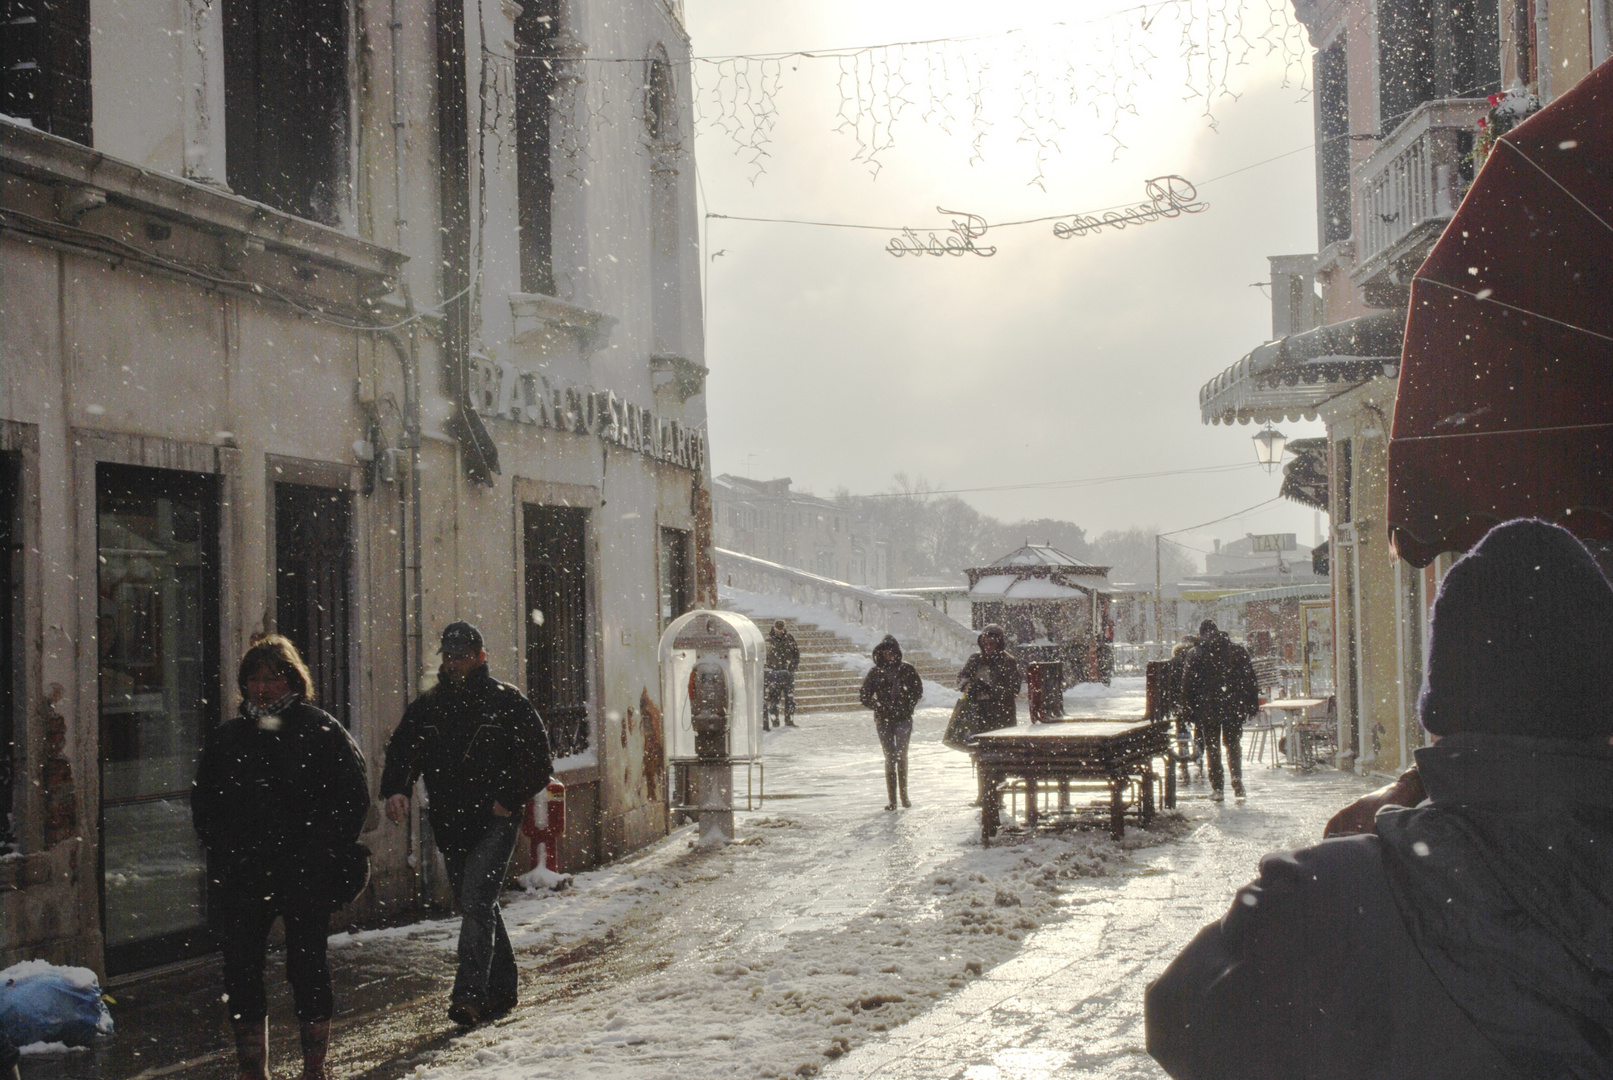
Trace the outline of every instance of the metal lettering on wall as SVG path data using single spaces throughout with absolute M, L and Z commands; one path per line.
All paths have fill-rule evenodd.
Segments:
M 1175 218 L 1185 213 L 1196 214 L 1208 209 L 1208 203 L 1198 199 L 1196 187 L 1184 177 L 1172 174 L 1147 180 L 1144 187 L 1149 200 L 1132 206 L 1093 214 L 1075 215 L 1069 220 L 1056 222 L 1053 227 L 1053 234 L 1061 240 L 1100 232 L 1106 227 L 1121 231 L 1128 225 L 1148 224 L 1163 218 Z
M 472 358 L 472 405 L 480 415 L 552 429 L 590 435 L 658 461 L 701 472 L 706 462 L 705 434 L 676 421 L 658 417 L 653 411 L 625 401 L 613 392 L 554 385 L 547 376 L 523 371 L 505 362 Z

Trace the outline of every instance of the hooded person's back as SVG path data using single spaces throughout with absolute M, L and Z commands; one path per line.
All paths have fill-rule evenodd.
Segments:
M 1325 841 L 1316 847 L 1268 856 L 1222 920 L 1206 928 L 1147 992 L 1148 1051 L 1175 1077 L 1585 1077 L 1613 1075 L 1613 747 L 1613 589 L 1570 533 L 1538 521 L 1517 521 L 1496 528 L 1447 574 L 1436 603 L 1420 716 L 1438 743 L 1415 754 L 1430 799 L 1419 807 L 1380 812 L 1374 834 Z

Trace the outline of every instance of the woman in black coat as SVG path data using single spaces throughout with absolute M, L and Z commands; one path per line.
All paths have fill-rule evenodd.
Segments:
M 243 1080 L 267 1079 L 267 1026 L 263 971 L 268 933 L 276 917 L 285 923 L 287 977 L 297 1006 L 304 1060 L 303 1080 L 329 1080 L 326 1060 L 333 1003 L 326 949 L 330 915 L 352 896 L 354 876 L 362 877 L 365 868 L 355 847 L 370 802 L 364 760 L 354 740 L 334 718 L 310 703 L 313 691 L 310 674 L 290 640 L 272 634 L 254 642 L 241 661 L 237 679 L 243 698 L 239 714 L 216 727 L 205 741 L 192 796 L 193 822 L 206 850 L 208 923 L 221 942 L 227 998 Z
M 923 695 L 922 680 L 913 666 L 903 661 L 900 645 L 893 636 L 887 635 L 873 651 L 874 666 L 865 677 L 860 693 L 861 703 L 874 711 L 876 728 L 884 754 L 888 797 L 887 811 L 895 811 L 898 799 L 904 808 L 910 808 L 907 784 L 907 758 L 912 729 L 914 708 Z
M 1022 674 L 1017 660 L 1006 651 L 1006 635 L 1000 626 L 994 623 L 984 627 L 977 640 L 980 651 L 970 657 L 960 672 L 958 687 L 973 700 L 978 719 L 976 731 L 987 731 L 1016 726 L 1017 721 L 1017 696 L 1022 684 Z

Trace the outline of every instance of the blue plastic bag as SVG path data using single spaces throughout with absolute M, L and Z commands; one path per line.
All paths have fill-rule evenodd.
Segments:
M 81 968 L 62 968 L 36 962 L 13 966 L 0 974 L 0 1027 L 11 1041 L 19 1047 L 41 1042 L 59 1042 L 71 1046 L 87 1046 L 99 1036 L 112 1034 L 113 1022 L 93 973 Z

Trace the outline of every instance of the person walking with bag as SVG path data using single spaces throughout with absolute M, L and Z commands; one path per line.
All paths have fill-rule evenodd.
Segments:
M 864 706 L 873 710 L 877 732 L 884 755 L 888 798 L 887 811 L 895 811 L 899 797 L 902 808 L 911 808 L 908 792 L 908 749 L 912 731 L 914 709 L 923 696 L 922 680 L 913 665 L 904 661 L 901 648 L 894 636 L 888 634 L 873 650 L 874 667 L 865 676 L 860 693 L 860 700 Z
M 776 620 L 767 637 L 764 664 L 764 692 L 763 729 L 776 728 L 782 725 L 796 726 L 793 717 L 795 709 L 794 685 L 795 675 L 800 663 L 800 651 L 795 637 L 789 633 L 784 620 Z
M 380 792 L 390 821 L 403 822 L 415 780 L 423 776 L 429 801 L 429 819 L 462 913 L 456 974 L 448 1014 L 454 1023 L 467 1028 L 508 1012 L 517 1004 L 518 970 L 498 904 L 526 802 L 549 782 L 552 765 L 546 730 L 536 710 L 519 690 L 490 676 L 481 632 L 466 622 L 454 622 L 442 631 L 440 681 L 410 704 L 388 745 Z
M 980 651 L 971 656 L 959 674 L 959 688 L 969 699 L 975 714 L 973 734 L 1015 726 L 1017 722 L 1017 695 L 1024 679 L 1017 660 L 1006 651 L 1006 635 L 998 623 L 985 626 L 977 640 Z
M 302 1080 L 326 1080 L 333 997 L 326 945 L 331 914 L 361 892 L 368 874 L 368 853 L 356 845 L 370 803 L 365 764 L 358 746 L 338 721 L 312 704 L 312 679 L 293 643 L 273 634 L 254 641 L 240 662 L 237 682 L 243 697 L 239 714 L 217 726 L 205 740 L 191 799 L 194 825 L 206 852 L 208 923 L 222 946 L 226 998 L 234 1033 L 241 1080 L 268 1080 L 267 1012 L 263 979 L 268 933 L 276 917 L 285 923 L 286 975 L 292 987 L 303 1052 Z

